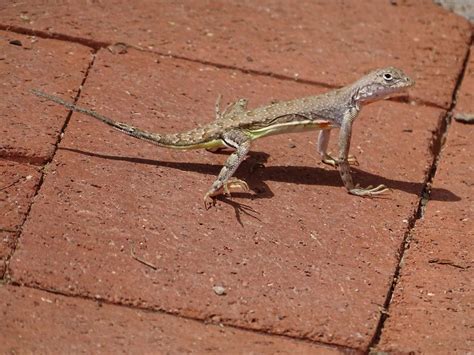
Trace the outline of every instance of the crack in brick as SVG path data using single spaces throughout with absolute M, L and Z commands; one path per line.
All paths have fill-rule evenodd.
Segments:
M 417 219 L 423 218 L 426 207 L 430 199 L 431 193 L 431 187 L 437 171 L 441 158 L 441 153 L 447 139 L 448 131 L 450 127 L 457 99 L 458 93 L 462 83 L 471 53 L 470 49 L 472 44 L 474 41 L 474 31 L 471 34 L 471 40 L 468 46 L 453 92 L 450 105 L 444 116 L 442 118 L 439 124 L 438 129 L 430 146 L 432 154 L 434 158 L 431 166 L 429 170 L 426 182 L 424 185 L 425 187 L 422 193 L 422 198 L 420 201 L 420 205 L 418 209 Z
M 457 78 L 455 87 L 453 91 L 449 107 L 442 116 L 439 121 L 437 130 L 433 133 L 433 137 L 430 146 L 431 153 L 433 158 L 430 168 L 428 169 L 418 205 L 412 216 L 408 219 L 408 226 L 398 252 L 399 256 L 399 261 L 397 265 L 393 276 L 391 285 L 388 291 L 384 305 L 376 331 L 366 351 L 370 352 L 378 346 L 383 332 L 385 322 L 389 315 L 389 310 L 392 299 L 399 280 L 400 275 L 406 252 L 410 245 L 412 233 L 417 221 L 423 218 L 427 206 L 431 197 L 431 189 L 441 158 L 441 153 L 446 141 L 451 122 L 454 109 L 456 105 L 456 99 L 463 80 L 471 53 L 470 49 L 474 41 L 474 32 L 472 32 L 470 43 L 468 43 L 462 65 Z
M 0 232 L 6 232 L 15 233 L 19 231 L 16 229 L 6 228 L 0 227 Z
M 223 321 L 217 323 L 209 317 L 202 318 L 186 316 L 179 313 L 161 309 L 149 308 L 142 306 L 110 301 L 105 299 L 97 298 L 79 294 L 73 294 L 53 289 L 49 289 L 36 284 L 31 285 L 18 283 L 10 277 L 10 272 L 8 268 L 9 262 L 14 254 L 25 223 L 30 213 L 33 203 L 31 203 L 20 226 L 17 231 L 18 235 L 11 253 L 7 259 L 5 276 L 0 281 L 1 282 L 17 287 L 24 287 L 38 290 L 61 296 L 89 301 L 93 301 L 115 306 L 122 307 L 159 314 L 165 314 L 179 318 L 195 321 L 204 324 L 212 324 L 217 325 L 222 324 L 229 328 L 250 332 L 263 335 L 284 338 L 295 341 L 305 342 L 305 343 L 325 346 L 329 348 L 336 349 L 345 354 L 357 354 L 362 352 L 359 349 L 338 344 L 312 340 L 303 336 L 299 337 L 283 334 L 268 332 L 264 330 L 250 328 L 233 324 Z M 54 158 L 65 131 L 70 121 L 73 112 L 71 110 L 67 116 L 56 141 L 54 150 L 50 157 L 45 161 L 44 166 L 49 165 Z M 91 69 L 95 61 L 98 50 L 93 47 L 94 52 L 92 53 L 93 57 L 88 67 L 74 99 L 72 103 L 76 104 L 81 96 L 82 90 Z M 43 172 L 32 200 L 38 195 L 40 191 L 45 178 L 45 173 Z
M 432 259 L 428 260 L 428 263 L 432 264 L 445 265 L 464 270 L 470 269 L 469 268 L 472 266 L 468 265 L 462 265 L 451 260 L 447 259 L 433 258 L 435 259 Z
M 70 298 L 72 298 L 120 307 L 157 314 L 163 314 L 186 320 L 194 321 L 204 325 L 209 324 L 217 326 L 221 325 L 230 328 L 262 335 L 287 339 L 311 344 L 324 346 L 341 351 L 344 354 L 360 354 L 363 352 L 359 349 L 338 344 L 312 340 L 306 338 L 269 332 L 262 330 L 244 327 L 223 322 L 215 322 L 207 318 L 201 318 L 182 315 L 183 314 L 162 309 L 150 308 L 143 306 L 110 301 L 106 299 L 92 297 L 79 294 L 70 294 L 63 291 L 41 287 L 40 285 L 34 285 L 22 284 L 14 281 L 9 283 L 9 285 L 17 287 L 23 287 L 38 290 L 52 294 Z
M 125 43 L 121 43 L 126 47 L 135 49 L 144 52 L 152 53 L 158 55 L 187 61 L 215 67 L 222 69 L 236 70 L 248 74 L 273 77 L 282 80 L 288 80 L 295 81 L 306 84 L 314 85 L 331 89 L 340 87 L 321 82 L 296 78 L 270 72 L 248 69 L 244 69 L 239 67 L 197 59 L 193 59 L 175 54 L 163 53 L 163 52 L 147 49 L 137 46 Z M 0 30 L 8 31 L 26 35 L 34 36 L 46 39 L 53 39 L 77 43 L 91 48 L 97 51 L 104 48 L 108 48 L 116 43 L 97 41 L 90 39 L 62 34 L 60 33 L 50 32 L 39 30 L 34 30 L 18 26 L 8 26 L 0 24 Z
M 125 43 L 115 43 L 100 41 L 53 32 L 49 32 L 40 30 L 34 30 L 18 26 L 0 25 L 0 30 L 3 30 L 48 39 L 53 39 L 70 42 L 77 43 L 91 48 L 97 52 L 101 49 L 108 48 L 115 44 L 119 44 L 123 45 L 127 48 L 132 48 L 144 52 L 151 53 L 157 55 L 186 61 L 214 67 L 220 69 L 233 70 L 252 75 L 270 77 L 280 80 L 288 81 L 292 81 L 303 84 L 312 85 L 329 89 L 337 89 L 342 87 L 338 85 L 332 85 L 327 83 L 314 80 L 304 79 L 289 76 L 272 72 L 251 69 L 204 60 L 179 55 L 160 52 Z M 405 96 L 390 98 L 387 100 L 408 104 L 415 103 L 419 105 L 443 109 L 444 107 L 435 103 L 416 98 L 412 98 Z
M 25 35 L 33 36 L 46 39 L 54 39 L 69 42 L 77 43 L 91 48 L 97 51 L 102 48 L 109 46 L 112 43 L 102 42 L 80 37 L 72 36 L 64 34 L 39 30 L 35 30 L 22 27 L 18 26 L 6 25 L 0 24 L 0 30 L 12 32 Z
M 42 160 L 42 164 L 41 174 L 33 196 L 30 200 L 30 203 L 24 217 L 19 226 L 16 232 L 17 234 L 14 239 L 10 254 L 7 256 L 5 261 L 6 269 L 0 280 L 8 282 L 10 279 L 9 263 L 13 256 L 16 250 L 25 224 L 31 211 L 35 197 L 39 194 L 45 178 L 45 171 L 44 169 L 54 158 L 69 122 L 73 112 L 69 111 L 64 123 L 57 137 L 52 154 L 47 158 Z M 87 68 L 83 79 L 80 84 L 75 98 L 74 99 L 74 105 L 80 97 L 83 87 L 87 79 L 89 73 L 95 61 L 97 51 L 95 49 L 92 54 L 92 58 Z M 26 161 L 20 159 L 23 163 Z
M 1 159 L 14 162 L 21 164 L 27 164 L 37 166 L 42 166 L 46 164 L 48 162 L 49 158 L 48 156 L 43 156 L 45 157 L 25 154 L 23 154 L 19 152 L 9 152 L 1 155 Z
M 366 351 L 375 348 L 379 342 L 384 328 L 393 294 L 397 286 L 405 254 L 410 244 L 412 231 L 415 226 L 417 220 L 423 218 L 424 212 L 431 196 L 431 189 L 441 157 L 441 151 L 445 143 L 456 101 L 457 94 L 464 76 L 470 54 L 470 45 L 469 45 L 460 71 L 458 76 L 449 107 L 439 121 L 438 129 L 433 133 L 433 138 L 430 147 L 433 158 L 431 166 L 427 172 L 418 206 L 408 221 L 408 227 L 398 251 L 399 261 L 394 272 L 391 285 L 387 293 L 383 308 L 376 331 Z M 82 88 L 95 61 L 96 54 L 100 49 L 109 47 L 112 43 L 97 41 L 79 37 L 50 32 L 33 30 L 16 26 L 6 26 L 0 24 L 0 29 L 47 39 L 53 39 L 77 43 L 93 49 L 93 57 L 87 69 L 74 101 L 76 104 L 81 94 Z M 130 45 L 125 46 L 142 51 L 225 69 L 237 70 L 241 72 L 255 75 L 268 76 L 282 80 L 286 80 L 333 89 L 338 87 L 329 84 L 315 81 L 295 78 L 269 72 L 241 68 L 233 66 L 196 59 L 191 59 L 183 56 L 167 54 L 137 47 Z M 80 295 L 73 295 L 54 290 L 50 290 L 35 286 L 22 285 L 11 283 L 17 286 L 21 286 L 33 288 L 59 295 L 101 302 L 117 306 L 172 315 L 177 317 L 206 323 L 207 319 L 194 318 L 163 310 L 151 309 L 134 305 L 122 304 Z M 262 330 L 258 330 L 224 323 L 227 327 L 273 336 L 283 337 L 332 347 L 347 353 L 361 352 L 361 350 L 336 344 L 312 341 L 303 337 L 298 337 L 266 332 Z M 44 164 L 46 165 L 53 160 L 63 135 L 72 115 L 72 110 L 67 116 L 56 142 L 54 151 Z M 11 253 L 7 259 L 7 270 L 3 280 L 9 282 L 8 262 L 13 256 L 24 225 L 29 215 L 33 202 L 32 202 L 19 229 L 19 234 Z M 418 104 L 432 107 L 443 108 L 433 103 L 417 99 L 412 99 Z M 34 195 L 38 194 L 44 181 L 44 173 L 42 173 Z M 405 98 L 396 98 L 391 100 L 403 103 L 411 103 Z M 23 159 L 29 159 L 29 157 L 19 157 Z M 473 37 L 471 34 L 471 45 Z

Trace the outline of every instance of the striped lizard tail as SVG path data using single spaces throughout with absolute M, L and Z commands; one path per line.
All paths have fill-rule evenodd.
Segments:
M 38 96 L 54 102 L 71 110 L 88 115 L 128 135 L 138 139 L 147 141 L 156 145 L 168 148 L 187 150 L 185 149 L 201 148 L 201 145 L 191 144 L 183 142 L 185 144 L 180 144 L 180 133 L 174 134 L 168 134 L 162 135 L 145 131 L 130 125 L 120 122 L 115 121 L 92 110 L 78 106 L 70 102 L 64 100 L 57 96 L 51 95 L 36 89 L 32 89 L 32 93 Z

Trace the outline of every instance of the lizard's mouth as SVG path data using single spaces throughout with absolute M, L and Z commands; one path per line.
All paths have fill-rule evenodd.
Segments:
M 409 95 L 408 90 L 411 87 L 415 85 L 415 82 L 410 79 L 410 82 L 405 85 L 401 86 L 400 86 L 392 92 L 391 93 L 387 93 L 383 98 L 384 100 L 391 99 L 400 100 L 404 100 L 408 99 Z
M 399 96 L 406 96 L 407 94 L 408 89 L 414 86 L 415 85 L 415 81 L 409 77 L 405 77 L 405 79 L 401 81 L 398 82 L 393 88 L 393 92 L 389 92 L 385 97 L 386 99 Z
M 402 84 L 400 82 L 398 85 L 391 87 L 393 88 L 388 89 L 376 96 L 374 96 L 364 100 L 364 103 L 371 103 L 380 100 L 385 100 L 395 98 L 405 98 L 409 95 L 407 93 L 408 89 L 414 85 L 414 82 L 410 79 L 411 80 Z
M 405 80 L 403 81 L 401 86 L 399 87 L 407 89 L 414 86 L 415 85 L 415 81 L 412 79 L 408 77 L 405 77 Z

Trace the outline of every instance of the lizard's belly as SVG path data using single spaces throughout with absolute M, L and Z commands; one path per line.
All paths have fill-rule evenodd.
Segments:
M 265 127 L 254 129 L 246 129 L 252 140 L 259 138 L 267 136 L 280 134 L 302 132 L 306 131 L 317 130 L 330 129 L 335 127 L 334 124 L 327 120 L 308 120 L 304 121 L 288 122 L 275 124 Z

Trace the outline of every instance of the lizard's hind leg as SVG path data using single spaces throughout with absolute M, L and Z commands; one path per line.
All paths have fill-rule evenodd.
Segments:
M 330 165 L 336 168 L 338 165 L 338 161 L 330 155 L 327 151 L 328 146 L 330 137 L 330 129 L 321 130 L 319 134 L 317 145 L 317 150 L 321 157 L 321 161 L 325 164 Z M 359 166 L 359 164 L 356 157 L 350 154 L 347 159 L 350 165 Z
M 206 209 L 210 207 L 214 204 L 214 197 L 223 194 L 229 195 L 233 191 L 249 191 L 249 188 L 246 182 L 232 177 L 238 167 L 245 158 L 250 149 L 251 143 L 250 138 L 242 131 L 235 130 L 225 133 L 223 136 L 223 141 L 230 147 L 236 149 L 228 158 L 216 179 L 209 190 L 204 197 L 204 202 Z
M 242 113 L 243 113 L 247 110 L 248 100 L 249 99 L 241 98 L 236 101 L 232 103 L 229 103 L 227 107 L 221 112 L 220 108 L 220 104 L 222 99 L 222 96 L 223 95 L 219 94 L 216 100 L 215 107 L 215 116 L 216 120 L 226 119 L 231 115 L 236 115 Z
M 227 119 L 232 115 L 237 115 L 241 113 L 244 113 L 247 109 L 248 100 L 244 98 L 239 99 L 235 102 L 229 104 L 221 113 L 220 108 L 220 103 L 222 98 L 222 94 L 219 94 L 216 101 L 215 106 L 215 115 L 217 121 Z M 225 147 L 219 147 L 217 148 L 206 148 L 207 151 L 214 153 L 220 152 L 226 149 Z

